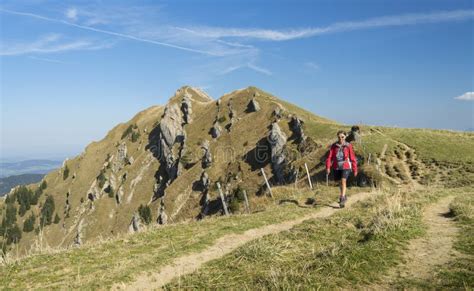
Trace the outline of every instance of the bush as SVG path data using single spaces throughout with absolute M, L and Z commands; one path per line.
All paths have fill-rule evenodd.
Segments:
M 234 198 L 237 199 L 238 202 L 243 202 L 245 199 L 244 191 L 239 185 L 236 190 L 234 192 Z
M 9 227 L 10 226 L 14 224 L 17 220 L 16 216 L 17 212 L 15 205 L 11 204 L 7 204 L 7 206 L 5 216 L 3 222 L 2 220 L 2 225 Z
M 63 180 L 66 180 L 68 178 L 69 174 L 69 169 L 67 165 L 67 163 L 64 169 L 63 176 Z
M 114 198 L 114 190 L 112 186 L 110 185 L 105 189 L 104 190 L 108 195 L 109 198 Z
M 240 209 L 240 204 L 238 200 L 236 199 L 232 199 L 229 204 L 229 211 L 230 209 L 231 213 L 235 213 L 239 211 Z
M 134 129 L 138 129 L 138 126 L 136 124 L 132 124 L 130 125 L 129 125 L 122 135 L 121 139 L 123 139 L 127 137 L 128 135 L 132 134 L 132 142 L 134 142 L 133 139 L 133 133 L 135 133 Z M 136 137 L 137 138 L 140 136 Z
M 24 222 L 23 228 L 23 232 L 30 232 L 34 230 L 34 227 L 36 219 L 35 215 L 32 213 Z
M 54 220 L 54 224 L 58 224 L 60 222 L 60 218 L 56 212 L 56 214 Z
M 7 229 L 5 239 L 6 237 L 6 244 L 9 245 L 12 243 L 16 243 L 19 242 L 22 236 L 22 233 L 20 229 L 17 224 L 14 224 L 12 227 Z
M 46 180 L 43 180 L 41 184 L 40 183 L 40 188 L 41 190 L 45 190 L 47 188 L 47 184 Z
M 99 174 L 96 179 L 97 179 L 99 187 L 100 188 L 102 188 L 104 186 L 106 179 L 105 174 L 104 176 L 104 172 L 102 169 Z
M 149 224 L 152 220 L 151 211 L 150 207 L 148 205 L 142 206 L 144 205 L 140 205 L 138 209 L 139 214 L 142 220 L 145 224 Z
M 224 123 L 226 121 L 226 117 L 224 116 L 219 117 L 217 120 L 219 123 Z
M 54 199 L 52 196 L 48 196 L 41 210 L 40 224 L 41 226 L 42 227 L 46 225 L 50 225 L 52 222 L 53 215 L 55 208 L 55 204 Z
M 138 132 L 134 132 L 136 131 L 132 132 L 131 139 L 132 142 L 136 142 L 139 138 L 140 137 L 140 133 Z

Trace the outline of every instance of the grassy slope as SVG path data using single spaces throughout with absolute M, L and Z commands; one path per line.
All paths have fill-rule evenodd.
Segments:
M 369 201 L 359 203 L 356 207 L 323 220 L 313 220 L 307 221 L 289 231 L 276 235 L 268 236 L 245 245 L 223 258 L 207 264 L 196 273 L 183 277 L 170 284 L 167 288 L 203 288 L 211 286 L 215 288 L 235 288 L 258 289 L 323 287 L 328 288 L 348 287 L 377 282 L 385 272 L 399 262 L 404 247 L 410 239 L 423 235 L 423 228 L 420 209 L 426 204 L 448 194 L 466 193 L 468 189 L 424 191 L 415 193 L 389 194 L 381 195 Z
M 0 268 L 1 287 L 16 288 L 49 288 L 53 287 L 70 288 L 91 288 L 109 286 L 113 283 L 130 280 L 134 274 L 143 271 L 153 271 L 168 263 L 174 258 L 189 253 L 201 250 L 213 243 L 216 239 L 226 234 L 239 233 L 249 229 L 290 219 L 315 211 L 314 208 L 297 207 L 291 203 L 271 206 L 267 210 L 250 215 L 241 215 L 228 217 L 210 218 L 203 221 L 171 225 L 153 229 L 134 235 L 128 235 L 99 244 L 53 253 L 38 254 L 9 264 Z M 300 193 L 296 196 L 286 196 L 290 191 L 286 189 L 276 189 L 275 194 L 277 200 L 288 198 L 304 201 L 315 194 L 308 191 Z M 336 197 L 336 189 L 331 189 L 331 198 Z

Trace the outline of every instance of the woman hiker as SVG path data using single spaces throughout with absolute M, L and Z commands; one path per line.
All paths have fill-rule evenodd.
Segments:
M 328 176 L 332 167 L 334 173 L 334 177 L 335 181 L 340 181 L 340 193 L 339 202 L 340 208 L 344 208 L 347 199 L 346 194 L 346 183 L 352 169 L 354 176 L 357 176 L 357 161 L 351 144 L 345 141 L 346 137 L 345 132 L 341 130 L 337 132 L 338 141 L 336 142 L 330 147 L 329 154 L 326 160 L 326 172 Z

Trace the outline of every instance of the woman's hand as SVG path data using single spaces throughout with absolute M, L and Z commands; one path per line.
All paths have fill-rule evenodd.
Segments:
M 330 168 L 327 168 L 326 170 L 326 174 L 329 175 L 330 173 Z

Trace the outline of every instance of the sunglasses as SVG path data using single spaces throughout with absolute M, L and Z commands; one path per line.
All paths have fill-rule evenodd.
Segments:
M 344 139 L 346 137 L 342 135 L 337 137 L 341 138 L 339 139 Z

